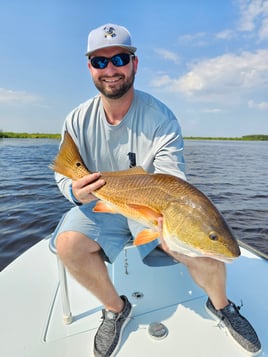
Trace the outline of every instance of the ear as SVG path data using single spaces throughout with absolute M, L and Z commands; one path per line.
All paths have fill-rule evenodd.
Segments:
M 135 54 L 135 57 L 133 61 L 134 69 L 135 74 L 136 74 L 138 66 L 138 58 Z
M 92 67 L 90 62 L 89 60 L 87 65 L 90 73 L 90 75 L 92 75 Z

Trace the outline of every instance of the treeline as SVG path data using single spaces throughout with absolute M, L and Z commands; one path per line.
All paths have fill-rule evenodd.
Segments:
M 260 134 L 254 134 L 252 135 L 247 135 L 240 137 L 191 137 L 193 136 L 188 137 L 184 137 L 184 139 L 195 140 L 234 140 L 255 141 L 267 141 L 268 139 L 268 135 Z M 22 133 L 8 132 L 4 132 L 0 130 L 0 138 L 35 138 L 43 138 L 56 139 L 60 139 L 61 135 L 59 134 L 34 133 Z
M 259 140 L 263 141 L 268 140 L 268 135 L 257 134 L 255 135 L 247 135 L 242 137 L 243 140 Z
M 224 140 L 249 141 L 267 141 L 268 139 L 268 135 L 260 134 L 254 134 L 252 135 L 247 135 L 240 137 L 191 137 L 184 137 L 184 139 L 195 140 Z
M 59 134 L 55 134 L 37 133 L 22 133 L 8 132 L 4 132 L 0 131 L 0 138 L 32 138 L 30 139 L 40 138 L 59 139 L 60 139 L 61 135 Z

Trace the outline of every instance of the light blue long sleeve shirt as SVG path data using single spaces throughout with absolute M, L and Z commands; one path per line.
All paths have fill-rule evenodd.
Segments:
M 176 117 L 168 107 L 155 98 L 148 94 L 141 91 L 135 90 L 134 99 L 126 115 L 118 125 L 111 125 L 107 122 L 100 95 L 95 96 L 77 107 L 68 115 L 64 123 L 62 134 L 67 130 L 74 140 L 78 148 L 84 163 L 91 172 L 101 171 L 115 171 L 127 169 L 135 162 L 136 166 L 140 166 L 148 172 L 169 174 L 186 179 L 184 172 L 185 168 L 183 153 L 183 142 L 180 125 Z M 55 177 L 59 188 L 66 198 L 75 204 L 71 191 L 71 180 L 64 176 L 56 173 Z

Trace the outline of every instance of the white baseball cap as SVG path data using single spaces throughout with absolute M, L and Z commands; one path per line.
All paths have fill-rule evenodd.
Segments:
M 90 32 L 88 36 L 88 42 L 86 56 L 90 56 L 93 52 L 99 49 L 115 46 L 121 47 L 126 49 L 133 53 L 136 51 L 136 47 L 132 47 L 131 37 L 129 31 L 125 27 L 114 24 L 106 24 L 95 29 Z

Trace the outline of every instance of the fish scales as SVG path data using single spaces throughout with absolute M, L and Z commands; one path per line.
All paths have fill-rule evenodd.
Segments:
M 169 191 L 174 191 L 167 181 L 168 181 L 166 175 L 160 176 L 162 175 L 136 175 L 117 177 L 109 177 L 104 173 L 102 176 L 106 182 L 106 185 L 100 188 L 96 193 L 96 194 L 106 198 L 115 199 L 123 199 L 126 201 L 133 200 L 133 202 L 141 202 L 149 204 L 162 205 L 162 206 L 166 204 L 166 200 L 171 196 Z M 116 194 L 116 197 L 111 197 L 111 194 Z
M 128 204 L 129 203 L 145 205 L 151 207 L 157 211 L 163 211 L 170 203 L 176 201 L 184 203 L 183 204 L 190 203 L 189 195 L 192 195 L 192 187 L 179 178 L 163 174 L 133 175 L 118 177 L 111 176 L 111 178 L 108 173 L 103 173 L 101 177 L 106 181 L 106 185 L 97 190 L 95 193 L 98 198 L 120 205 Z M 204 199 L 204 195 L 196 190 L 195 191 L 195 196 L 200 196 L 199 200 Z

